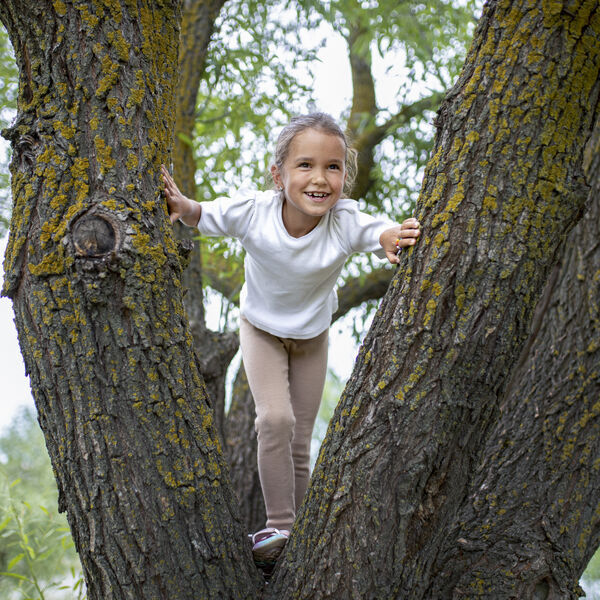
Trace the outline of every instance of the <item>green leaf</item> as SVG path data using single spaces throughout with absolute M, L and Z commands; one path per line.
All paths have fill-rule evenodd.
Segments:
M 24 581 L 31 583 L 32 583 L 30 579 L 25 576 L 19 574 L 7 572 L 0 572 L 0 575 L 10 577 Z
M 0 532 L 4 530 L 11 521 L 12 520 L 10 516 L 7 516 L 0 524 Z
M 16 556 L 8 563 L 7 568 L 9 571 L 13 569 L 25 556 L 25 553 L 21 553 Z

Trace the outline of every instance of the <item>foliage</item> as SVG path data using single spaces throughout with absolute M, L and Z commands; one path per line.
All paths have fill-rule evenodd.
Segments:
M 271 186 L 267 173 L 270 155 L 278 130 L 292 114 L 315 108 L 312 67 L 319 60 L 318 51 L 332 35 L 347 38 L 350 26 L 362 25 L 362 42 L 377 56 L 380 91 L 385 89 L 385 98 L 379 98 L 378 125 L 387 121 L 405 105 L 451 85 L 464 58 L 466 44 L 472 32 L 474 7 L 472 0 L 460 6 L 438 0 L 421 4 L 392 2 L 360 3 L 355 0 L 339 2 L 290 1 L 246 2 L 227 2 L 218 19 L 217 33 L 211 43 L 204 75 L 198 95 L 197 125 L 193 141 L 198 168 L 199 200 L 211 199 L 242 185 Z M 379 209 L 405 214 L 414 197 L 433 134 L 432 112 L 418 116 L 400 129 L 390 131 L 392 143 L 378 153 L 379 168 L 375 174 L 384 185 L 369 200 Z M 406 201 L 383 204 L 377 198 L 400 198 Z
M 24 410 L 0 438 L 0 574 L 0 597 L 9 599 L 26 598 L 42 600 L 50 596 L 55 599 L 82 599 L 85 595 L 85 587 L 81 576 L 79 563 L 65 516 L 57 513 L 57 490 L 42 434 L 31 410 Z
M 583 575 L 583 578 L 589 581 L 593 581 L 597 580 L 600 581 L 600 547 L 594 555 L 590 561 Z
M 589 600 L 600 600 L 600 547 L 591 560 L 582 576 L 580 584 L 585 592 L 585 597 Z
M 288 120 L 291 113 L 301 110 L 310 101 L 310 87 L 302 82 L 299 74 L 305 64 L 314 60 L 319 43 L 309 47 L 299 41 L 295 13 L 282 7 L 281 2 L 271 0 L 266 2 L 234 0 L 225 4 L 218 18 L 216 31 L 209 49 L 205 71 L 199 88 L 195 137 L 193 141 L 199 175 L 198 194 L 200 200 L 210 199 L 230 192 L 232 187 L 247 185 L 262 187 L 269 184 L 268 179 L 269 152 L 273 144 L 273 132 Z

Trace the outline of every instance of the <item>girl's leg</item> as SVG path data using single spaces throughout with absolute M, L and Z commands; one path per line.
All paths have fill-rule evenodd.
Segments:
M 240 342 L 244 366 L 255 404 L 257 416 L 255 423 L 258 445 L 258 468 L 267 514 L 267 527 L 290 530 L 295 517 L 294 494 L 294 469 L 291 449 L 295 420 L 290 400 L 288 377 L 288 356 L 286 347 L 282 340 L 255 327 L 242 317 L 240 325 Z
M 290 345 L 289 352 L 289 380 L 291 401 L 296 422 L 292 444 L 292 454 L 294 466 L 295 482 L 295 507 L 297 512 L 303 500 L 309 482 L 310 450 L 312 432 L 321 401 L 327 368 L 328 338 L 328 329 L 317 337 L 306 340 L 293 340 Z

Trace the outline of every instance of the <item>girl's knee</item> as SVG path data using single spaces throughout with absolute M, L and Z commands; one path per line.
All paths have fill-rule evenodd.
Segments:
M 292 440 L 295 424 L 295 418 L 292 411 L 275 411 L 271 410 L 256 418 L 255 423 L 255 428 L 258 435 L 272 435 L 270 434 L 284 435 Z

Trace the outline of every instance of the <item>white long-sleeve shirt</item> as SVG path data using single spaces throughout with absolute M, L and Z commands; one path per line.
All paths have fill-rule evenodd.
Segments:
M 253 325 L 278 337 L 304 339 L 315 337 L 330 326 L 332 316 L 338 306 L 335 285 L 347 257 L 356 252 L 375 252 L 381 259 L 386 256 L 379 242 L 380 234 L 395 224 L 388 220 L 375 218 L 359 211 L 357 201 L 341 198 L 308 234 L 296 239 L 288 233 L 283 223 L 281 194 L 273 191 L 263 192 L 240 190 L 235 196 L 201 203 L 202 211 L 198 227 L 201 233 L 210 236 L 225 236 L 239 239 L 246 252 L 245 263 L 245 282 L 240 295 L 241 314 Z

